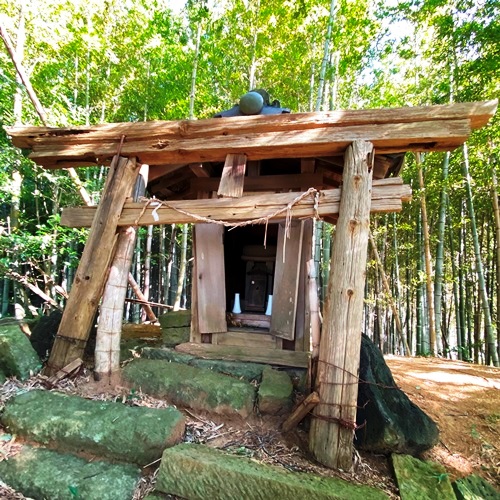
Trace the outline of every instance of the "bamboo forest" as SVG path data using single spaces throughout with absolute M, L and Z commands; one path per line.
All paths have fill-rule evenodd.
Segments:
M 427 106 L 492 100 L 500 96 L 500 0 L 186 0 L 103 0 L 0 0 L 1 49 L 0 54 L 0 316 L 32 319 L 65 306 L 89 230 L 60 225 L 62 207 L 98 204 L 106 178 L 107 166 L 45 170 L 28 158 L 28 151 L 14 147 L 4 127 L 23 125 L 60 127 L 159 120 L 197 120 L 209 118 L 237 103 L 241 96 L 253 89 L 265 89 L 278 104 L 294 113 Z M 449 152 L 406 153 L 400 175 L 412 189 L 412 196 L 400 212 L 371 215 L 362 330 L 387 354 L 440 357 L 498 366 L 500 339 L 500 213 L 498 180 L 500 165 L 500 128 L 498 114 L 461 146 Z M 124 319 L 137 324 L 148 319 L 137 298 L 149 303 L 157 315 L 163 313 L 162 305 L 178 310 L 192 307 L 193 224 L 164 224 L 139 228 L 131 272 L 136 291 L 129 286 Z M 321 305 L 328 299 L 327 288 L 335 225 L 318 219 L 314 229 L 314 249 Z

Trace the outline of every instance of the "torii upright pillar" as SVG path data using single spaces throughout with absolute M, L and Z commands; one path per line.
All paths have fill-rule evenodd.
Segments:
M 126 199 L 130 194 L 136 180 L 140 167 L 135 158 L 127 158 L 115 156 L 111 164 L 103 191 L 76 274 L 75 278 L 50 355 L 46 369 L 47 375 L 52 375 L 76 359 L 82 357 L 108 274 L 110 262 L 114 255 L 118 222 Z
M 373 157 L 373 145 L 369 142 L 355 140 L 345 153 L 343 179 L 339 215 L 336 227 L 322 334 L 320 344 L 316 390 L 321 401 L 314 410 L 309 438 L 310 450 L 319 462 L 331 468 L 348 470 L 352 468 L 353 439 L 355 427 L 364 291 L 370 216 Z

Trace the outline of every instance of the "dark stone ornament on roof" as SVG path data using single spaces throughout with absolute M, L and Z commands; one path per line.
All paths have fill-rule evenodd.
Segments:
M 282 108 L 278 100 L 270 101 L 269 93 L 265 90 L 261 89 L 254 89 L 241 97 L 239 103 L 228 110 L 223 111 L 215 115 L 214 117 L 228 117 L 239 116 L 262 115 L 274 115 L 286 113 L 290 113 L 290 109 L 286 108 Z

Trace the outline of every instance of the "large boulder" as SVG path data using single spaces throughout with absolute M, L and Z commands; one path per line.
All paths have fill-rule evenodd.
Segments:
M 163 455 L 157 477 L 156 490 L 161 492 L 195 500 L 215 499 L 222 500 L 247 499 L 266 499 L 295 500 L 301 498 L 312 500 L 332 500 L 336 499 L 353 500 L 375 500 L 388 498 L 385 493 L 372 487 L 355 484 L 341 479 L 317 476 L 310 474 L 289 472 L 284 469 L 262 464 L 248 458 L 229 454 L 203 445 L 182 444 L 165 451 Z
M 293 385 L 289 375 L 284 371 L 279 371 L 267 366 L 263 371 L 262 378 L 258 393 L 258 408 L 261 413 L 274 414 L 279 414 L 283 413 L 291 408 L 292 404 Z
M 14 376 L 23 381 L 40 371 L 42 367 L 41 361 L 31 344 L 27 336 L 23 333 L 18 324 L 5 324 L 0 326 L 0 371 L 6 376 Z
M 31 343 L 40 358 L 43 360 L 47 359 L 52 348 L 62 317 L 62 312 L 58 310 L 54 310 L 47 316 L 41 316 L 32 331 L 30 338 Z
M 113 464 L 101 461 L 88 461 L 82 458 L 45 449 L 24 446 L 18 454 L 6 460 L 0 462 L 0 478 L 11 487 L 29 497 L 40 499 L 48 499 L 123 500 L 132 499 L 140 478 L 140 470 L 135 466 L 127 464 Z
M 361 346 L 357 420 L 358 429 L 355 436 L 356 447 L 370 451 L 384 453 L 392 452 L 415 455 L 434 446 L 438 442 L 439 431 L 434 421 L 417 406 L 409 400 L 405 393 L 398 388 L 386 363 L 380 351 L 368 337 L 363 334 Z
M 36 390 L 17 395 L 8 401 L 0 421 L 9 431 L 33 441 L 63 450 L 77 453 L 82 451 L 103 457 L 144 465 L 158 459 L 166 447 L 175 445 L 183 438 L 185 423 L 183 415 L 175 408 L 160 409 L 141 407 L 133 407 L 117 402 L 89 400 L 76 396 L 48 391 Z

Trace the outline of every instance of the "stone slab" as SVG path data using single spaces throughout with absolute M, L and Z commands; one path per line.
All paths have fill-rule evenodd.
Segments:
M 263 370 L 262 379 L 258 392 L 258 408 L 261 413 L 276 414 L 282 413 L 290 409 L 292 405 L 293 384 L 287 372 L 276 370 L 270 367 L 267 367 Z
M 327 478 L 301 473 L 295 473 L 258 463 L 247 458 L 227 454 L 219 450 L 202 445 L 183 444 L 164 451 L 157 479 L 156 490 L 194 500 L 218 499 L 223 500 L 245 499 L 292 500 L 302 499 L 313 500 L 341 499 L 350 500 L 366 500 L 387 499 L 385 493 L 374 488 L 357 485 L 335 478 Z
M 14 376 L 23 381 L 40 371 L 42 367 L 41 361 L 26 335 L 21 330 L 17 324 L 7 324 L 0 326 L 0 367 L 6 376 Z
M 423 461 L 408 455 L 391 454 L 391 456 L 397 484 L 400 494 L 401 500 L 456 500 L 450 480 L 446 471 L 442 465 L 431 461 Z
M 50 447 L 73 452 L 84 452 L 107 458 L 145 465 L 159 458 L 166 447 L 175 445 L 183 438 L 185 423 L 183 415 L 176 408 L 159 409 L 128 406 L 122 403 L 88 400 L 75 396 L 40 390 L 36 390 L 18 395 L 8 401 L 0 421 L 9 431 Z
M 175 327 L 189 327 L 191 323 L 191 310 L 182 310 L 180 311 L 173 311 L 165 313 L 159 316 L 158 319 L 162 328 L 165 329 Z
M 20 453 L 6 460 L 0 461 L 0 477 L 7 485 L 26 496 L 37 499 L 66 500 L 84 499 L 89 500 L 123 500 L 132 499 L 140 478 L 140 471 L 137 467 L 127 464 L 113 464 L 101 461 L 88 461 L 79 457 L 39 448 L 25 446 L 21 449 Z
M 457 480 L 452 483 L 452 486 L 456 496 L 457 500 L 500 500 L 500 493 L 489 483 L 486 480 L 479 476 L 473 474 Z
M 249 383 L 225 375 L 178 363 L 147 359 L 137 359 L 127 364 L 122 371 L 123 377 L 131 386 L 157 397 L 165 397 L 174 404 L 198 410 L 213 412 L 219 414 L 238 414 L 243 417 L 247 417 L 253 410 L 255 395 L 255 388 Z

